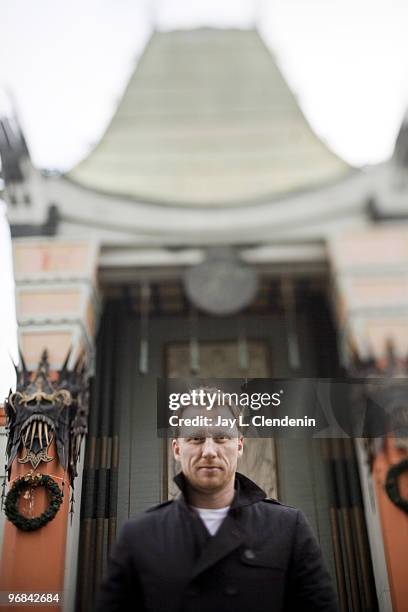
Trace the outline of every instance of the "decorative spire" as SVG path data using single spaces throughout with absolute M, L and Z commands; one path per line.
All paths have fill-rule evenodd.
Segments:
M 17 370 L 17 388 L 15 392 L 10 392 L 5 404 L 5 410 L 7 418 L 8 435 L 7 450 L 8 461 L 7 468 L 9 476 L 13 461 L 17 459 L 21 463 L 30 463 L 35 470 L 41 462 L 49 462 L 56 458 L 50 455 L 51 443 L 55 441 L 58 460 L 69 475 L 72 486 L 76 473 L 76 467 L 80 451 L 81 442 L 87 431 L 88 404 L 87 399 L 87 384 L 83 360 L 79 360 L 73 370 L 67 369 L 71 353 L 70 349 L 61 370 L 57 374 L 56 381 L 51 378 L 48 351 L 43 350 L 36 372 L 30 377 L 23 358 L 20 353 L 21 369 Z M 24 456 L 16 458 L 22 449 Z

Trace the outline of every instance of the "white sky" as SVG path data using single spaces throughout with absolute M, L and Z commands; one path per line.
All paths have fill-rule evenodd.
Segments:
M 280 66 L 296 94 L 305 113 L 315 130 L 332 148 L 349 162 L 356 165 L 379 162 L 391 154 L 397 131 L 408 102 L 408 1 L 402 0 L 86 0 L 0 0 L 1 29 L 0 46 L 0 87 L 5 87 L 14 96 L 34 160 L 38 166 L 67 169 L 88 153 L 100 136 L 115 108 L 154 23 L 160 28 L 191 27 L 209 25 L 246 27 L 256 24 L 277 58 Z
M 11 357 L 17 364 L 17 349 L 15 311 L 14 296 L 14 283 L 11 264 L 11 243 L 8 224 L 5 215 L 6 209 L 4 204 L 0 199 L 0 270 L 1 288 L 0 311 L 0 404 L 2 404 L 8 393 L 10 387 L 14 385 L 15 379 L 14 368 L 12 364 Z
M 381 161 L 390 155 L 408 100 L 408 0 L 41 0 L 0 0 L 0 88 L 14 99 L 35 164 L 41 167 L 67 169 L 88 153 L 97 141 L 115 109 L 124 87 L 151 32 L 154 24 L 161 29 L 207 25 L 231 27 L 246 27 L 256 25 L 270 47 L 315 131 L 339 154 L 351 164 L 360 165 Z M 13 380 L 9 363 L 8 350 L 15 356 L 15 329 L 9 241 L 3 210 L 0 202 L 0 276 L 2 287 L 0 306 L 0 402 Z M 6 100 L 4 96 L 0 100 L 0 112 Z

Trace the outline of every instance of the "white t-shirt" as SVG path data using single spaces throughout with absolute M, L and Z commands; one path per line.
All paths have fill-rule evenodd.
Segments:
M 207 529 L 212 536 L 216 533 L 227 514 L 229 510 L 230 506 L 227 506 L 222 508 L 212 509 L 193 507 L 193 509 L 197 512 L 204 523 Z

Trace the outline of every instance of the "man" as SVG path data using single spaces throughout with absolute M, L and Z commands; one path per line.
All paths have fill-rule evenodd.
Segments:
M 236 414 L 236 406 L 215 406 L 211 412 L 212 422 L 203 427 L 181 426 L 172 444 L 175 459 L 180 463 L 181 471 L 174 479 L 182 492 L 177 499 L 159 504 L 124 526 L 110 561 L 109 568 L 98 598 L 97 612 L 108 612 L 134 610 L 154 612 L 274 612 L 334 612 L 338 610 L 336 597 L 317 542 L 302 512 L 271 499 L 253 482 L 237 472 L 237 460 L 243 454 L 244 440 L 238 428 L 215 424 Z M 191 405 L 182 409 L 183 421 L 203 414 L 203 407 Z

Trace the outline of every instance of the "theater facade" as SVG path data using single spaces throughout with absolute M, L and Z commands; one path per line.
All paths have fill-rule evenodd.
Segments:
M 156 383 L 158 377 L 233 378 L 372 376 L 407 376 L 408 324 L 408 132 L 403 123 L 390 161 L 360 170 L 346 164 L 313 132 L 271 53 L 256 30 L 206 29 L 154 32 L 137 64 L 111 122 L 93 151 L 66 175 L 41 171 L 32 164 L 22 130 L 13 118 L 3 117 L 0 127 L 0 149 L 4 190 L 13 244 L 19 340 L 25 371 L 18 376 L 19 394 L 9 403 L 14 411 L 28 410 L 34 400 L 49 420 L 33 419 L 41 425 L 23 425 L 9 445 L 14 454 L 9 466 L 9 488 L 21 476 L 33 471 L 32 456 L 46 450 L 34 471 L 51 477 L 65 493 L 55 519 L 29 533 L 3 518 L 2 591 L 64 591 L 64 600 L 55 610 L 88 612 L 110 549 L 123 522 L 148 507 L 175 495 L 174 470 L 168 442 L 156 435 Z M 304 510 L 316 533 L 339 593 L 342 611 L 406 610 L 408 595 L 406 572 L 408 525 L 407 510 L 390 497 L 384 485 L 393 466 L 403 464 L 408 454 L 407 440 L 391 435 L 377 439 L 249 439 L 240 470 L 258 482 L 269 494 Z M 57 416 L 48 408 L 75 405 L 77 410 L 61 434 L 47 437 Z M 32 516 L 42 512 L 49 502 L 40 489 L 29 499 Z M 407 494 L 405 475 L 399 481 L 401 495 Z

